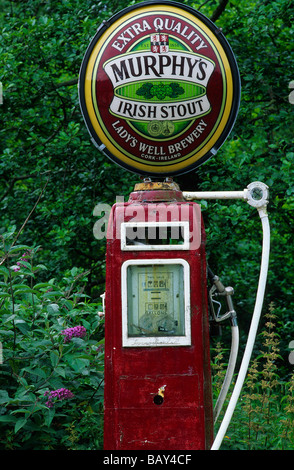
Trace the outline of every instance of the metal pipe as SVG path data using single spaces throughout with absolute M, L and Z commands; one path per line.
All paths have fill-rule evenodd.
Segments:
M 242 199 L 247 201 L 251 205 L 256 208 L 262 207 L 267 205 L 269 195 L 268 190 L 268 186 L 261 182 L 252 182 L 242 191 L 217 191 L 199 192 L 195 192 L 183 191 L 183 195 L 186 200 L 216 199 Z
M 242 199 L 247 200 L 247 195 L 248 191 L 249 190 L 245 189 L 242 191 L 221 191 L 195 192 L 183 191 L 183 195 L 186 200 L 191 200 L 212 199 Z

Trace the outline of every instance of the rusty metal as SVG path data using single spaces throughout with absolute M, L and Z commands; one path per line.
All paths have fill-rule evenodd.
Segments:
M 147 178 L 141 183 L 137 183 L 135 186 L 134 191 L 145 191 L 164 190 L 168 190 L 179 191 L 180 189 L 177 183 L 173 182 L 170 178 L 168 181 L 158 182 L 151 181 L 151 179 Z

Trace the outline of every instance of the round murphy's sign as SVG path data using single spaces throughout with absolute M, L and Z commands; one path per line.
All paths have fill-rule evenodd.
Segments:
M 228 43 L 218 28 L 200 13 L 185 5 L 169 1 L 139 3 L 122 11 L 101 25 L 87 50 L 81 68 L 79 82 L 80 103 L 85 122 L 95 145 L 117 164 L 136 173 L 148 175 L 173 175 L 189 172 L 215 154 L 230 133 L 237 115 L 240 96 L 240 81 L 236 61 Z

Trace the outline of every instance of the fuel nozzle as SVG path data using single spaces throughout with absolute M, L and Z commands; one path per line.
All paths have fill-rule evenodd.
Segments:
M 225 287 L 218 276 L 214 274 L 208 266 L 208 274 L 211 281 L 212 282 L 212 286 L 209 291 L 209 300 L 212 313 L 214 321 L 218 323 L 223 321 L 227 319 L 230 319 L 233 326 L 237 326 L 237 315 L 233 305 L 232 296 L 234 294 L 234 290 L 231 286 Z M 225 314 L 220 315 L 221 307 L 221 303 L 215 299 L 219 296 L 225 296 L 225 298 L 228 310 Z
M 225 292 L 225 287 L 220 280 L 220 278 L 216 275 L 214 275 L 212 280 L 214 284 L 215 285 L 217 290 L 220 294 Z

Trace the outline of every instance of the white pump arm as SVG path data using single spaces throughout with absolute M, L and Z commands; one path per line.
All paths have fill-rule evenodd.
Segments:
M 247 189 L 242 190 L 244 191 L 217 191 L 197 192 L 183 191 L 183 195 L 186 200 L 191 200 L 212 199 L 247 199 Z
M 186 200 L 216 199 L 242 199 L 247 201 L 251 205 L 256 208 L 267 205 L 268 201 L 269 194 L 268 190 L 268 186 L 261 182 L 253 182 L 248 185 L 243 191 L 217 191 L 199 192 L 183 191 L 183 195 Z
M 225 435 L 235 409 L 247 372 L 255 341 L 262 308 L 267 278 L 270 248 L 270 229 L 267 211 L 268 197 L 269 199 L 268 187 L 263 183 L 255 182 L 248 185 L 248 187 L 242 191 L 206 192 L 200 193 L 190 192 L 184 192 L 183 194 L 186 200 L 199 199 L 244 199 L 252 206 L 257 208 L 262 223 L 263 237 L 261 264 L 259 280 L 254 310 L 245 350 L 240 368 L 234 389 L 224 417 L 212 446 L 210 450 L 217 450 L 219 449 Z

